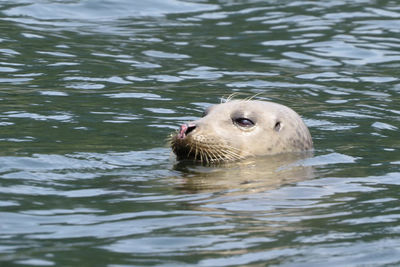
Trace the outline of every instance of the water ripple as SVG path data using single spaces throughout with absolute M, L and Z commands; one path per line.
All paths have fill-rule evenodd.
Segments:
M 164 1 L 154 0 L 145 4 L 141 3 L 135 3 L 134 5 L 129 1 L 117 1 L 109 0 L 98 3 L 93 0 L 86 1 L 73 3 L 51 3 L 45 2 L 37 3 L 33 3 L 21 6 L 17 6 L 5 11 L 8 16 L 24 16 L 33 17 L 42 20 L 66 19 L 85 20 L 111 19 L 138 16 L 161 16 L 170 13 L 176 13 L 191 12 L 205 10 L 212 10 L 217 8 L 217 5 L 184 2 L 175 0 Z
M 0 149 L 0 262 L 11 265 L 83 265 L 129 266 L 134 265 L 213 266 L 244 265 L 320 266 L 328 262 L 334 265 L 396 265 L 400 260 L 398 195 L 400 171 L 398 132 L 400 125 L 398 102 L 400 87 L 398 71 L 400 65 L 399 8 L 394 1 L 257 1 L 210 1 L 158 0 L 140 1 L 114 0 L 37 1 L 25 0 L 23 4 L 4 0 L 0 14 L 2 24 L 0 63 Z M 200 166 L 176 162 L 165 138 L 182 123 L 200 118 L 204 109 L 223 100 L 234 92 L 237 98 L 254 97 L 287 105 L 300 113 L 310 130 L 315 144 L 313 155 L 291 161 L 289 156 L 283 160 L 254 158 L 226 166 Z

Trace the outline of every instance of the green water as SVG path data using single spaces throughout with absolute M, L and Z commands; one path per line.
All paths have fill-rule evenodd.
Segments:
M 139 1 L 117 0 L 37 1 L 0 1 L 0 266 L 336 266 L 396 266 L 400 264 L 400 143 L 399 138 L 400 116 L 400 10 L 397 1 L 193 1 L 159 0 Z M 200 117 L 204 109 L 233 93 L 273 101 L 289 106 L 301 114 L 313 137 L 315 148 L 313 157 L 286 159 L 255 159 L 224 168 L 177 164 L 166 143 L 166 137 L 184 122 Z

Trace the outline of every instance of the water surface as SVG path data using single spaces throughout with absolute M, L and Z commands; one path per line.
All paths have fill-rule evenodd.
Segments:
M 396 266 L 400 264 L 400 217 L 399 198 L 400 180 L 399 127 L 400 9 L 396 1 L 214 1 L 153 0 L 149 1 L 104 0 L 50 1 L 1 1 L 0 13 L 0 264 L 10 266 L 253 266 L 257 265 L 280 266 Z M 302 115 L 314 139 L 315 149 L 313 157 L 252 159 L 227 167 L 208 167 L 176 163 L 165 140 L 181 123 L 201 116 L 202 110 L 233 93 L 238 93 L 288 105 Z

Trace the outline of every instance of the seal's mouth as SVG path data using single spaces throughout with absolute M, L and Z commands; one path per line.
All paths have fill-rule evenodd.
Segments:
M 224 141 L 202 135 L 193 135 L 195 134 L 188 135 L 188 131 L 192 131 L 195 129 L 190 129 L 190 125 L 188 128 L 182 127 L 176 134 L 172 136 L 170 143 L 172 149 L 176 156 L 178 161 L 182 161 L 186 160 L 206 164 L 215 164 L 236 161 L 244 158 L 240 150 L 228 145 Z

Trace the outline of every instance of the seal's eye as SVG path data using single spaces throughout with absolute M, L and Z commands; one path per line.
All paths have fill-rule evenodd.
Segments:
M 248 128 L 253 127 L 255 125 L 254 122 L 249 119 L 245 118 L 236 118 L 235 120 L 234 118 L 234 123 L 239 126 L 241 127 Z

